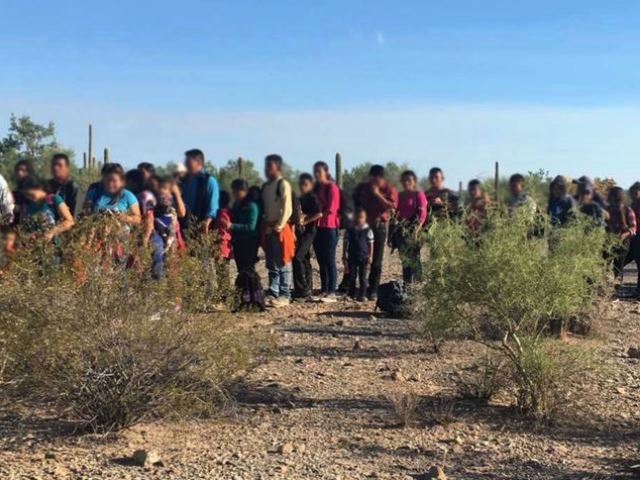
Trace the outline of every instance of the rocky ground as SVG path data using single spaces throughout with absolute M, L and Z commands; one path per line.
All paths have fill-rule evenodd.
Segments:
M 505 398 L 487 404 L 458 399 L 454 376 L 483 353 L 475 344 L 461 342 L 448 344 L 439 352 L 413 334 L 414 325 L 408 321 L 386 319 L 372 311 L 371 304 L 295 305 L 262 315 L 239 318 L 252 328 L 273 331 L 279 347 L 270 360 L 245 375 L 233 390 L 234 404 L 216 421 L 146 424 L 113 436 L 76 435 L 57 420 L 29 410 L 6 409 L 0 417 L 0 479 L 344 479 L 382 478 L 389 479 L 428 479 L 431 467 L 441 467 L 449 479 L 615 479 L 640 478 L 639 426 L 640 420 L 640 364 L 627 354 L 629 346 L 640 345 L 640 306 L 634 301 L 612 299 L 604 301 L 596 331 L 586 339 L 572 338 L 568 341 L 591 342 L 602 354 L 607 367 L 597 374 L 587 373 L 572 389 L 573 401 L 552 425 L 542 425 L 518 416 Z M 390 275 L 397 274 L 397 265 L 392 265 Z

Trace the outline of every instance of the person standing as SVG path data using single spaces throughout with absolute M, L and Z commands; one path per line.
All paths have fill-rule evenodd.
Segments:
M 23 196 L 21 187 L 23 182 L 28 178 L 33 177 L 35 173 L 33 166 L 31 162 L 23 159 L 16 162 L 14 166 L 14 182 L 17 189 L 13 192 L 14 206 L 14 211 L 13 220 L 14 224 L 19 224 L 22 216 L 26 207 L 27 199 Z
M 265 175 L 267 180 L 262 189 L 264 244 L 269 281 L 269 285 L 266 304 L 272 307 L 279 307 L 289 305 L 290 299 L 291 263 L 294 253 L 294 236 L 292 228 L 289 222 L 293 213 L 293 194 L 291 186 L 287 180 L 282 177 L 283 161 L 281 155 L 271 154 L 265 158 Z
M 338 239 L 339 219 L 338 214 L 340 207 L 340 190 L 336 183 L 330 177 L 328 164 L 324 162 L 317 162 L 314 166 L 314 176 L 316 181 L 315 192 L 321 207 L 321 216 L 317 221 L 317 233 L 314 242 L 314 248 L 319 266 L 321 281 L 321 294 L 320 301 L 327 303 L 336 303 L 337 274 L 336 253 Z
M 622 283 L 625 264 L 632 259 L 629 256 L 632 238 L 637 234 L 637 220 L 633 209 L 625 205 L 624 200 L 624 190 L 616 186 L 609 190 L 607 202 L 608 204 L 607 232 L 616 237 L 619 243 L 613 250 L 613 267 L 615 279 Z
M 521 174 L 517 173 L 510 176 L 509 183 L 510 197 L 507 206 L 509 215 L 512 216 L 517 211 L 522 208 L 529 214 L 531 219 L 533 219 L 537 212 L 537 206 L 535 200 L 526 193 L 526 178 Z
M 57 153 L 52 156 L 50 167 L 52 177 L 48 183 L 48 191 L 53 194 L 61 196 L 73 216 L 78 213 L 77 210 L 78 187 L 75 183 L 70 174 L 70 161 L 68 155 L 64 153 Z
M 259 210 L 258 206 L 249 196 L 249 186 L 246 180 L 242 179 L 235 179 L 231 185 L 232 196 L 234 201 L 231 213 L 231 217 L 232 221 L 230 225 L 232 250 L 238 273 L 248 271 L 255 272 L 255 266 L 258 260 L 259 234 Z
M 219 188 L 217 180 L 205 171 L 205 157 L 203 152 L 197 148 L 185 152 L 185 165 L 188 172 L 182 183 L 182 197 L 188 213 L 183 220 L 183 233 L 187 237 L 199 234 L 204 235 L 208 234 L 216 217 L 219 206 Z
M 357 301 L 365 301 L 368 285 L 367 275 L 369 266 L 372 262 L 374 254 L 374 234 L 367 222 L 367 214 L 365 210 L 361 208 L 356 211 L 353 224 L 345 233 L 343 244 L 343 263 L 354 279 L 350 286 L 348 295 Z
M 15 203 L 13 195 L 5 178 L 0 174 L 0 225 L 8 225 L 13 223 L 15 208 Z
M 21 183 L 21 191 L 26 201 L 26 206 L 22 222 L 28 233 L 32 236 L 41 236 L 47 242 L 57 242 L 59 235 L 73 227 L 74 221 L 70 208 L 66 204 L 60 195 L 48 193 L 47 188 L 47 183 L 33 176 L 24 179 Z
M 458 218 L 460 214 L 460 208 L 458 195 L 452 190 L 445 187 L 445 177 L 442 169 L 438 167 L 432 167 L 429 172 L 429 178 L 430 188 L 426 193 L 427 200 L 429 207 L 429 220 L 449 220 Z
M 576 218 L 577 206 L 573 197 L 567 193 L 566 179 L 562 176 L 558 174 L 552 181 L 550 185 L 550 194 L 548 204 L 548 213 L 550 217 L 551 224 L 555 226 L 561 226 Z
M 385 168 L 380 165 L 375 165 L 370 168 L 368 180 L 359 184 L 354 193 L 354 204 L 356 209 L 364 209 L 367 213 L 367 221 L 374 234 L 374 245 L 367 292 L 367 297 L 372 301 L 377 299 L 377 290 L 380 283 L 389 222 L 392 212 L 396 209 L 398 201 L 398 192 L 387 182 Z
M 468 184 L 468 188 L 469 204 L 466 210 L 466 223 L 469 234 L 476 240 L 478 235 L 484 231 L 491 206 L 491 198 L 486 193 L 481 181 L 477 179 L 473 179 Z
M 317 232 L 317 222 L 322 216 L 322 207 L 319 200 L 314 191 L 314 179 L 309 173 L 302 173 L 299 178 L 299 189 L 301 194 L 299 199 L 301 211 L 301 215 L 300 220 L 295 227 L 296 239 L 296 246 L 295 253 L 292 264 L 293 270 L 294 298 L 302 301 L 311 299 L 313 286 L 312 276 L 311 251 Z

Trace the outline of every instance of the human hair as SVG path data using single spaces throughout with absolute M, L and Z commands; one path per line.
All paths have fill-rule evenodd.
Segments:
M 127 171 L 125 175 L 125 183 L 129 186 L 132 193 L 137 194 L 143 190 L 144 186 L 144 182 L 142 174 L 139 169 L 132 169 Z
M 188 159 L 193 159 L 198 160 L 204 164 L 205 160 L 205 156 L 203 151 L 199 149 L 190 149 L 185 152 L 185 157 Z
M 238 178 L 239 179 L 234 179 L 231 184 L 231 189 L 234 191 L 247 191 L 249 190 L 249 186 L 248 182 L 244 179 Z
M 138 164 L 137 168 L 138 170 L 142 170 L 150 173 L 154 175 L 156 170 L 155 167 L 152 163 L 146 162 L 142 162 Z
M 418 180 L 416 173 L 412 170 L 405 170 L 401 175 L 401 179 L 411 178 L 416 181 Z
M 618 220 L 619 224 L 622 228 L 622 230 L 626 230 L 628 227 L 626 216 L 626 211 L 624 203 L 624 191 L 621 187 L 615 186 L 609 190 L 608 195 L 608 202 L 611 209 L 612 217 L 620 217 L 618 218 L 612 218 L 613 221 Z
M 283 163 L 283 159 L 280 155 L 276 154 L 270 154 L 265 157 L 265 164 L 274 163 L 279 167 L 277 168 L 282 168 Z
M 514 173 L 516 174 L 511 175 L 509 179 L 509 183 L 511 184 L 518 183 L 523 183 L 523 185 L 526 181 L 525 178 L 522 174 L 518 173 Z
M 125 172 L 122 166 L 118 163 L 110 163 L 104 165 L 101 172 L 103 178 L 114 174 L 118 176 L 123 180 L 125 179 Z
M 355 214 L 356 216 L 362 213 L 364 213 L 366 216 L 367 212 L 366 209 L 363 207 L 358 207 L 357 209 L 356 207 Z
M 250 187 L 248 191 L 248 195 L 252 200 L 253 201 L 258 203 L 261 204 L 262 200 L 262 189 L 258 186 L 255 185 Z
M 467 185 L 468 190 L 472 190 L 471 189 L 479 186 L 482 191 L 484 190 L 482 184 L 482 182 L 478 179 L 473 179 L 468 182 L 468 187 Z
M 63 160 L 68 167 L 70 165 L 70 161 L 69 156 L 65 153 L 59 152 L 52 155 L 51 161 L 52 165 L 55 162 L 59 160 Z
M 320 168 L 326 172 L 328 173 L 329 171 L 329 166 L 326 162 L 322 161 L 318 161 L 314 163 L 313 168 L 314 172 L 317 168 Z
M 633 183 L 629 189 L 629 191 L 631 194 L 635 191 L 640 191 L 640 182 L 637 181 Z
M 299 175 L 298 180 L 299 183 L 308 182 L 306 181 L 313 183 L 314 181 L 314 179 L 312 175 L 308 173 L 303 173 Z
M 18 172 L 16 171 L 21 167 L 25 167 L 27 171 L 28 176 L 33 176 L 35 172 L 32 162 L 28 160 L 24 159 L 17 161 L 14 166 L 14 172 Z
M 371 177 L 380 178 L 384 178 L 386 174 L 386 172 L 384 166 L 380 165 L 374 165 L 370 168 L 369 172 L 369 176 Z
M 40 178 L 36 176 L 29 176 L 24 179 L 20 184 L 20 191 L 24 193 L 29 190 L 47 190 L 47 186 L 45 181 Z
M 221 190 L 219 194 L 219 207 L 222 208 L 228 208 L 231 202 L 231 197 L 229 193 L 225 190 Z
M 432 177 L 437 175 L 438 174 L 444 175 L 444 174 L 443 170 L 439 167 L 432 167 L 429 171 L 429 177 Z

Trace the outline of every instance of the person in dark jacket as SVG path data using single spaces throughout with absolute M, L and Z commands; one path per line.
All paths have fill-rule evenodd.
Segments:
M 582 176 L 577 179 L 572 180 L 579 188 L 581 184 L 587 187 L 590 187 L 593 193 L 593 203 L 597 204 L 604 209 L 606 205 L 605 199 L 596 191 L 595 186 L 591 178 L 587 176 Z M 579 201 L 579 192 L 577 192 L 575 198 L 576 201 Z
M 233 206 L 231 212 L 231 222 L 230 226 L 231 234 L 231 242 L 234 258 L 238 272 L 247 271 L 255 272 L 255 266 L 258 260 L 259 234 L 259 219 L 260 213 L 258 205 L 249 195 L 249 187 L 247 181 L 243 179 L 236 179 L 231 183 L 231 188 L 233 200 Z
M 296 238 L 296 243 L 295 254 L 292 262 L 294 290 L 293 297 L 298 300 L 307 300 L 311 299 L 313 286 L 312 277 L 311 250 L 317 234 L 317 222 L 322 216 L 322 207 L 318 198 L 314 191 L 314 182 L 313 178 L 310 174 L 304 173 L 299 178 L 299 186 L 300 194 L 299 201 L 302 215 L 299 220 L 299 224 L 295 226 Z
M 52 177 L 48 182 L 48 191 L 53 194 L 58 195 L 62 198 L 74 217 L 77 213 L 78 186 L 75 183 L 70 174 L 70 161 L 68 155 L 64 153 L 57 153 L 52 156 L 50 167 Z
M 356 212 L 354 219 L 354 225 L 344 233 L 343 258 L 343 263 L 353 277 L 353 281 L 350 287 L 349 296 L 359 301 L 364 301 L 368 290 L 368 270 L 373 261 L 374 253 L 374 233 L 367 221 L 367 211 L 360 207 Z
M 429 172 L 429 179 L 430 187 L 426 194 L 428 206 L 428 215 L 429 221 L 436 219 L 441 220 L 457 219 L 461 214 L 459 198 L 456 192 L 445 187 L 445 177 L 442 169 L 438 167 L 432 167 Z
M 595 191 L 592 184 L 587 182 L 583 183 L 578 183 L 577 195 L 580 212 L 593 220 L 596 225 L 604 227 L 607 219 L 608 219 L 608 212 L 603 208 L 601 204 L 595 201 Z
M 567 187 L 565 178 L 560 175 L 553 179 L 550 185 L 550 194 L 548 204 L 548 213 L 550 217 L 551 224 L 555 226 L 561 226 L 565 224 L 576 217 L 577 208 L 575 200 L 567 192 Z

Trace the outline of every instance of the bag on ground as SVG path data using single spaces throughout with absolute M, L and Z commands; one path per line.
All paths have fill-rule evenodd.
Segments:
M 409 309 L 407 296 L 404 291 L 400 283 L 396 281 L 381 284 L 378 288 L 376 308 L 387 314 L 392 318 L 405 318 L 409 316 Z

